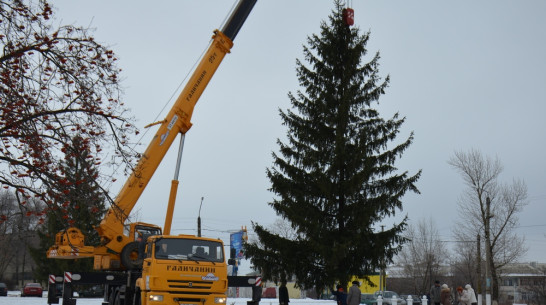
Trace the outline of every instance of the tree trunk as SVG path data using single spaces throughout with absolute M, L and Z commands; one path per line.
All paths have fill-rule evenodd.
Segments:
M 491 275 L 491 279 L 492 283 L 491 287 L 492 289 L 491 293 L 492 301 L 497 301 L 498 303 L 499 295 L 499 283 L 497 275 L 497 271 L 494 263 L 492 259 L 490 265 Z

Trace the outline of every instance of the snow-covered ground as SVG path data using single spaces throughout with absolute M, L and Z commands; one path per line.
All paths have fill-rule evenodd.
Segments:
M 7 297 L 0 297 L 0 305 L 47 305 L 47 297 L 40 298 L 34 297 L 20 297 L 20 292 L 10 291 Z M 291 299 L 291 305 L 336 305 L 335 301 L 308 299 Z M 102 298 L 78 298 L 76 304 L 79 305 L 102 305 Z M 228 298 L 227 305 L 247 305 L 248 298 Z M 267 299 L 263 298 L 260 302 L 260 305 L 278 305 L 278 299 Z M 58 305 L 62 305 L 62 300 L 60 300 Z

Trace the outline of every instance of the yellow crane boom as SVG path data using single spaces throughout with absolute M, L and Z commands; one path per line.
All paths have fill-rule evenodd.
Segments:
M 95 269 L 112 269 L 120 265 L 112 262 L 117 261 L 125 246 L 134 241 L 136 233 L 133 226 L 129 235 L 124 234 L 124 225 L 130 213 L 175 139 L 180 134 L 184 135 L 192 126 L 191 119 L 194 107 L 225 56 L 232 48 L 234 39 L 257 0 L 241 0 L 221 31 L 215 30 L 209 47 L 164 120 L 158 122 L 159 128 L 131 174 L 97 229 L 102 241 L 102 245 L 97 247 L 88 246 L 84 245 L 84 237 L 79 229 L 74 228 L 58 233 L 56 237 L 56 243 L 49 249 L 47 254 L 49 258 L 71 259 L 85 257 L 95 257 Z M 165 224 L 170 228 L 173 207 L 171 203 L 168 209 Z M 141 223 L 135 223 L 140 226 L 160 230 L 158 226 Z

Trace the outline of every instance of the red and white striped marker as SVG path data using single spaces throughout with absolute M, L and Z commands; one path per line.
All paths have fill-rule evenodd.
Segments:
M 254 285 L 259 286 L 261 285 L 261 277 L 256 277 L 256 284 Z
M 70 272 L 65 272 L 64 280 L 66 283 L 70 283 L 72 280 L 72 273 Z
M 55 275 L 51 275 L 50 273 L 49 278 L 49 284 L 54 284 L 55 282 Z

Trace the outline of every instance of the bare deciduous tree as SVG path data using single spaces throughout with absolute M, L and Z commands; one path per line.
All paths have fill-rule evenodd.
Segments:
M 456 152 L 448 163 L 460 173 L 466 185 L 466 190 L 459 199 L 458 204 L 460 216 L 456 230 L 456 236 L 463 241 L 469 241 L 476 240 L 477 234 L 482 234 L 484 245 L 483 254 L 490 257 L 488 267 L 490 272 L 492 284 L 492 300 L 498 300 L 499 292 L 499 287 L 497 270 L 520 257 L 527 251 L 524 242 L 524 238 L 515 234 L 514 230 L 518 223 L 518 214 L 527 203 L 527 186 L 522 180 L 514 180 L 509 184 L 503 184 L 498 180 L 503 170 L 501 162 L 496 158 L 484 157 L 479 150 L 472 150 L 468 152 Z
M 43 210 L 44 204 L 38 200 L 32 199 L 24 206 L 20 205 L 18 201 L 17 195 L 7 190 L 0 191 L 0 214 L 5 215 L 5 220 L 0 223 L 0 280 L 9 282 L 14 284 L 23 279 L 24 272 L 29 273 L 34 266 L 28 254 L 28 247 L 36 245 L 37 241 L 36 229 L 39 224 L 38 211 Z
M 290 222 L 285 219 L 281 218 L 277 218 L 273 224 L 269 228 L 270 231 L 275 233 L 284 238 L 291 240 L 295 240 L 298 236 L 296 232 L 291 226 Z
M 0 223 L 0 273 L 1 277 L 0 280 L 5 281 L 4 275 L 7 268 L 15 256 L 15 250 L 12 246 L 13 242 L 16 238 L 11 232 L 15 221 L 15 217 L 11 217 L 13 205 L 8 192 L 3 190 L 0 194 L 0 213 L 2 216 Z
M 481 293 L 480 288 L 481 290 L 479 275 L 479 270 L 481 270 L 481 266 L 477 259 L 478 254 L 477 251 L 477 242 L 476 238 L 468 240 L 459 234 L 461 230 L 457 229 L 454 232 L 454 237 L 458 242 L 454 245 L 451 266 L 453 277 L 453 283 L 457 283 L 458 285 L 471 284 L 471 286 L 476 288 L 478 293 Z
M 411 283 L 414 287 L 404 287 L 405 291 L 411 291 L 415 294 L 422 295 L 427 294 L 434 280 L 442 277 L 442 272 L 440 266 L 448 262 L 447 250 L 445 245 L 441 240 L 435 222 L 431 219 L 422 219 L 416 225 L 411 223 L 406 232 L 406 236 L 409 240 L 396 258 L 396 264 L 400 267 L 399 272 L 402 277 L 407 278 L 412 280 L 406 282 Z
M 90 29 L 69 25 L 59 25 L 54 21 L 52 7 L 44 0 L 31 1 L 25 0 L 0 0 L 0 119 L 0 184 L 15 191 L 22 197 L 21 204 L 25 204 L 29 198 L 36 197 L 47 203 L 49 209 L 57 209 L 64 203 L 47 191 L 55 186 L 68 184 L 59 166 L 76 135 L 91 153 L 88 157 L 96 164 L 113 162 L 129 164 L 133 155 L 129 148 L 128 136 L 137 131 L 127 116 L 127 110 L 120 100 L 119 69 L 116 65 L 117 58 L 111 50 L 97 42 L 90 34 Z M 105 171 L 93 178 L 98 181 L 109 178 Z

